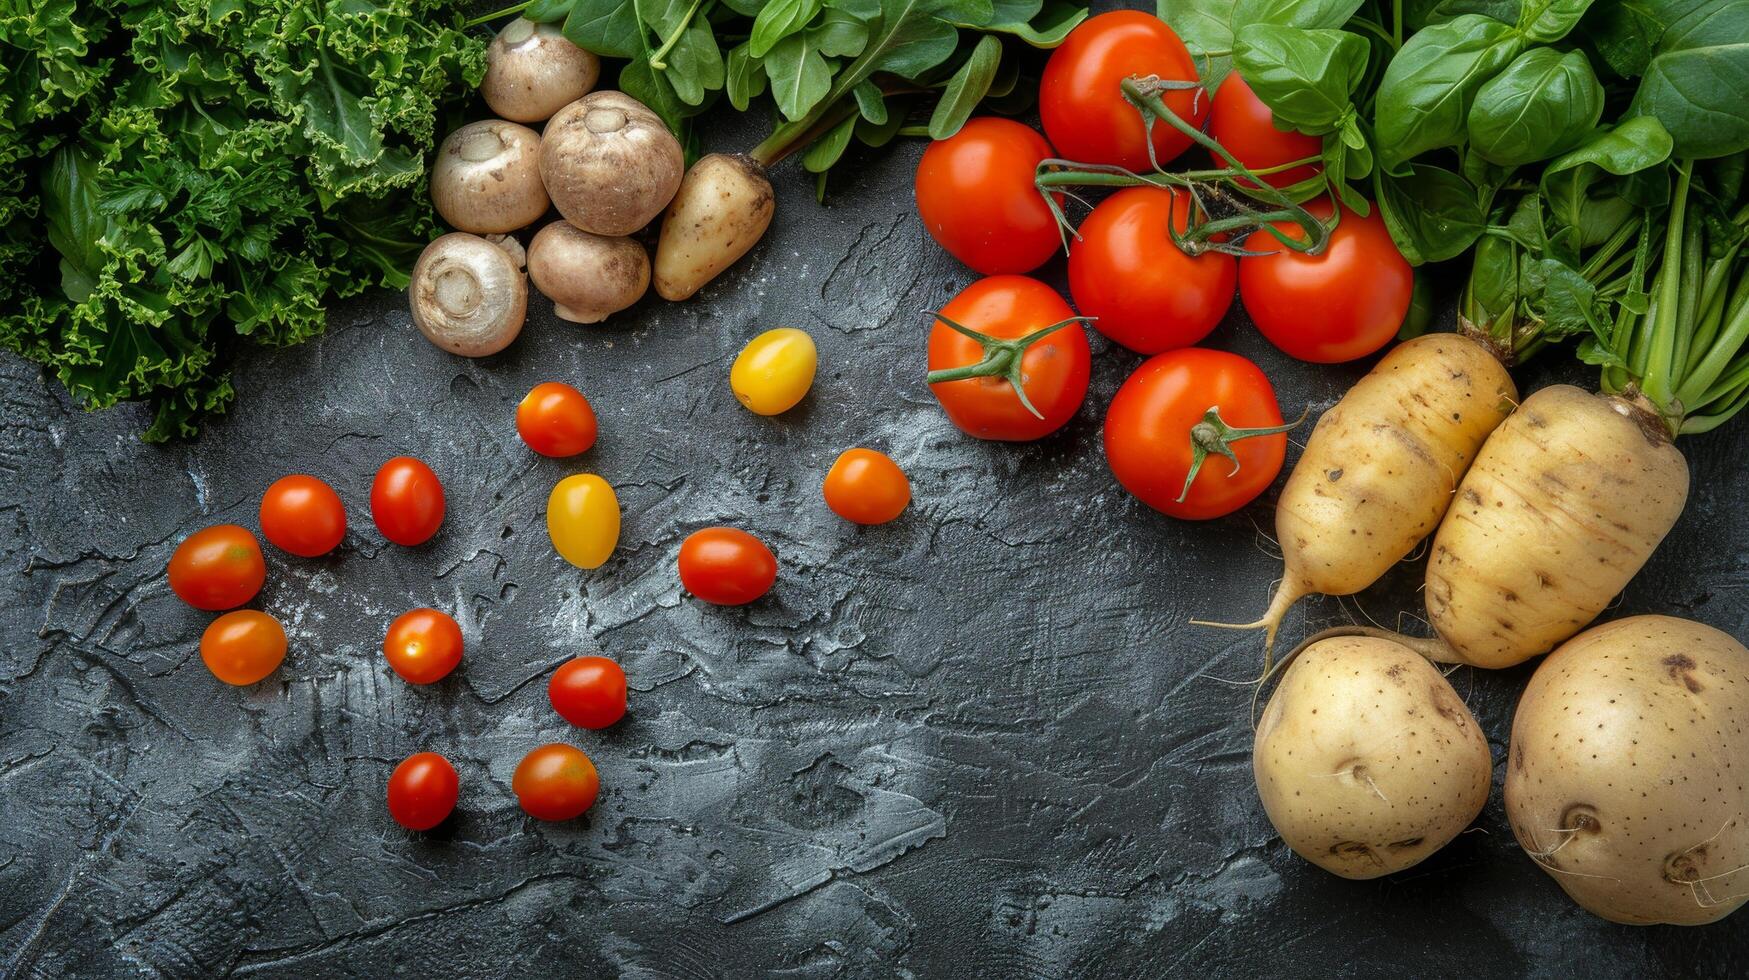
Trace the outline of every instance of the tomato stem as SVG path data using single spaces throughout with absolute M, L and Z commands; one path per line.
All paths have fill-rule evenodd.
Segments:
M 1093 318 L 1076 316 L 1048 325 L 1019 338 L 1009 339 L 997 338 L 972 329 L 936 312 L 934 316 L 940 323 L 980 344 L 983 349 L 983 357 L 973 364 L 930 371 L 924 380 L 931 385 L 982 377 L 1001 377 L 1008 382 L 1027 411 L 1039 420 L 1044 418 L 1026 395 L 1022 367 L 1025 351 L 1039 340 L 1073 324 L 1092 322 Z
M 1240 462 L 1231 444 L 1250 437 L 1286 433 L 1304 422 L 1309 412 L 1309 406 L 1292 422 L 1273 427 L 1251 428 L 1234 428 L 1223 420 L 1218 404 L 1207 410 L 1201 420 L 1191 427 L 1189 434 L 1192 450 L 1191 464 L 1177 503 L 1184 503 L 1203 464 L 1210 453 L 1216 453 L 1232 461 L 1233 465 L 1229 478 L 1240 471 Z

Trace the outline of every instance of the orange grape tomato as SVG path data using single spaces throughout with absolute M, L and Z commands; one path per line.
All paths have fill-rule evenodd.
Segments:
M 433 683 L 448 675 L 460 662 L 463 650 L 463 638 L 459 627 L 453 618 L 437 609 L 419 608 L 403 614 L 390 625 L 383 642 L 383 649 L 391 668 L 407 682 L 420 685 Z
M 237 610 L 218 617 L 204 631 L 200 644 L 201 659 L 216 678 L 228 684 L 242 686 L 254 684 L 274 672 L 284 660 L 287 648 L 287 637 L 281 624 L 272 616 L 255 610 Z
M 346 515 L 340 496 L 325 482 L 313 476 L 294 474 L 277 479 L 263 495 L 259 513 L 263 537 L 282 550 L 301 557 L 318 557 L 331 551 L 340 544 L 346 529 Z
M 211 611 L 232 609 L 250 601 L 258 593 L 265 581 L 266 569 L 261 550 L 253 534 L 244 528 L 233 524 L 222 524 L 202 529 L 184 539 L 172 555 L 168 570 L 169 585 L 177 596 L 195 608 Z
M 858 524 L 869 525 L 883 524 L 897 518 L 908 505 L 911 495 L 910 484 L 905 474 L 891 458 L 880 452 L 865 448 L 853 448 L 842 453 L 833 464 L 824 480 L 823 493 L 828 506 L 838 516 Z
M 575 387 L 559 382 L 546 382 L 537 385 L 522 399 L 517 408 L 516 423 L 520 438 L 535 452 L 550 457 L 570 457 L 586 452 L 596 443 L 598 431 L 597 419 L 588 400 Z
M 513 775 L 512 788 L 525 812 L 538 819 L 552 821 L 568 820 L 581 815 L 595 802 L 599 792 L 599 776 L 591 761 L 581 750 L 563 743 L 550 743 L 532 750 L 518 765 Z

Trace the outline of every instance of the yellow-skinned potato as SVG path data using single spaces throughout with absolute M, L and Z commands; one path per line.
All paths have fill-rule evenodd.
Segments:
M 1505 809 L 1519 843 L 1579 905 L 1604 918 L 1628 924 L 1703 924 L 1725 917 L 1749 899 L 1749 650 L 1731 637 L 1708 626 L 1665 616 L 1637 616 L 1600 626 L 1569 640 L 1539 666 L 1521 698 L 1514 718 L 1505 783 Z
M 659 296 L 672 301 L 685 300 L 746 254 L 762 237 L 771 223 L 775 207 L 774 192 L 760 165 L 747 156 L 712 153 L 698 160 L 687 172 L 664 217 L 654 265 L 654 285 Z
M 1424 590 L 1431 622 L 1452 652 L 1438 657 L 1493 668 L 1510 666 L 1546 652 L 1587 626 L 1636 574 L 1677 520 L 1685 504 L 1689 478 L 1685 460 L 1656 421 L 1622 400 L 1559 384 L 1537 391 L 1491 436 L 1464 479 L 1432 545 Z
M 1305 859 L 1339 876 L 1356 879 L 1374 878 L 1410 867 L 1438 850 L 1470 824 L 1485 803 L 1491 780 L 1491 756 L 1480 726 L 1450 684 L 1426 659 L 1399 643 L 1373 636 L 1335 636 L 1313 641 L 1296 655 L 1271 697 L 1256 732 L 1252 767 L 1266 814 L 1289 847 Z

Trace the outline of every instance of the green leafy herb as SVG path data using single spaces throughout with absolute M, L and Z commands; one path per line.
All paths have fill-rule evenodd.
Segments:
M 1468 117 L 1468 138 L 1473 149 L 1488 161 L 1507 168 L 1547 159 L 1578 144 L 1594 131 L 1604 109 L 1604 91 L 1583 51 L 1561 52 L 1545 46 L 1526 50 L 1480 88 Z

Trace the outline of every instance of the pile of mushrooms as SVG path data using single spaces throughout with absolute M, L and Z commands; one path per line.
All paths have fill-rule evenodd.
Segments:
M 556 27 L 516 18 L 503 28 L 489 48 L 481 93 L 497 118 L 470 123 L 452 132 L 440 146 L 429 184 L 435 208 L 455 232 L 438 238 L 424 250 L 414 270 L 410 294 L 413 322 L 428 340 L 446 350 L 474 358 L 499 352 L 520 334 L 527 306 L 526 277 L 554 304 L 555 315 L 577 323 L 597 323 L 639 301 L 652 283 L 652 262 L 643 244 L 632 238 L 668 209 L 659 240 L 654 276 L 659 294 L 671 300 L 685 299 L 751 248 L 771 222 L 774 195 L 760 168 L 747 159 L 712 153 L 686 172 L 681 145 L 657 114 L 621 91 L 590 91 L 600 76 L 600 58 L 568 41 Z M 542 227 L 525 246 L 514 235 L 545 219 L 550 207 L 561 216 Z M 523 124 L 546 122 L 540 134 Z

